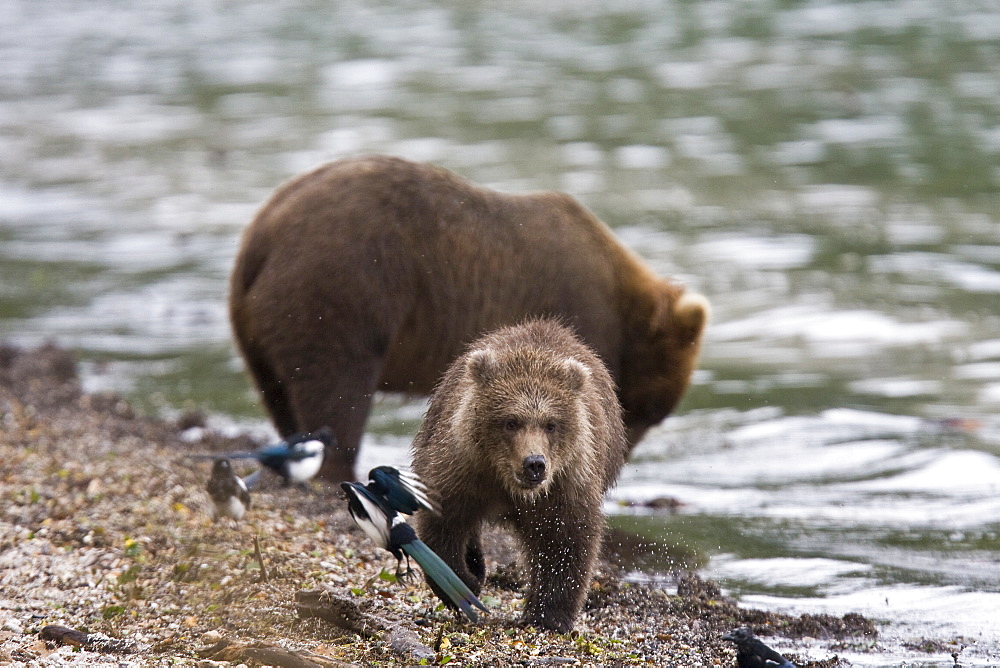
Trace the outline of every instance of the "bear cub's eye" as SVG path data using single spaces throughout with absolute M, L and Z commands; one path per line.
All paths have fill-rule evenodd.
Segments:
M 519 421 L 514 418 L 508 418 L 504 421 L 503 426 L 506 431 L 516 431 L 519 429 L 520 425 Z
M 545 431 L 548 433 L 553 433 L 556 431 L 557 427 L 556 423 L 551 421 L 545 424 Z

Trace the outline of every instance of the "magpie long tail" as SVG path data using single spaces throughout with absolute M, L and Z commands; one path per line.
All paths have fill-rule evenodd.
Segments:
M 477 607 L 483 611 L 487 611 L 486 607 L 468 587 L 442 559 L 420 540 L 415 540 L 402 546 L 403 551 L 412 557 L 432 580 L 443 590 L 454 605 L 460 608 L 473 623 L 478 623 L 479 618 L 473 606 Z
M 254 489 L 260 481 L 261 475 L 264 468 L 259 468 L 254 471 L 243 478 L 244 483 L 249 491 Z
M 259 454 L 251 452 L 230 452 L 228 453 L 200 453 L 188 454 L 183 457 L 188 459 L 203 460 L 228 459 L 257 459 Z

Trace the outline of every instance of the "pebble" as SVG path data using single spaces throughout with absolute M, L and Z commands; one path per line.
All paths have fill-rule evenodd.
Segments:
M 180 435 L 180 439 L 188 443 L 197 443 L 204 439 L 207 432 L 203 427 L 195 426 L 182 431 Z
M 408 629 L 401 627 L 394 627 L 391 631 L 389 639 L 389 645 L 392 650 L 402 657 L 418 661 L 433 661 L 437 654 L 431 649 L 422 643 L 416 633 Z
M 86 488 L 85 494 L 88 499 L 92 499 L 103 493 L 103 484 L 100 478 L 95 477 L 90 480 Z
M 20 621 L 13 617 L 9 617 L 4 621 L 3 626 L 4 629 L 11 632 L 19 635 L 23 634 L 23 627 Z
M 219 642 L 222 637 L 221 633 L 215 630 L 211 630 L 204 633 L 201 637 L 201 641 L 204 645 L 209 646 L 213 646 Z

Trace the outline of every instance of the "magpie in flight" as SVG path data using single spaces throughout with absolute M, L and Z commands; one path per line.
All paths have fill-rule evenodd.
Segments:
M 473 623 L 478 622 L 478 615 L 473 606 L 487 612 L 486 607 L 446 563 L 418 538 L 413 528 L 405 522 L 402 514 L 411 514 L 422 508 L 430 512 L 438 512 L 428 496 L 426 488 L 415 474 L 386 466 L 380 466 L 370 471 L 368 484 L 345 482 L 340 484 L 348 498 L 350 514 L 356 523 L 377 545 L 393 554 L 397 561 L 397 577 L 407 577 L 411 572 L 410 561 L 411 557 L 450 599 L 447 603 L 462 610 Z M 405 556 L 407 569 L 402 571 L 402 562 Z
M 780 654 L 766 645 L 755 636 L 749 628 L 738 628 L 723 636 L 722 639 L 735 643 L 737 651 L 737 668 L 796 668 L 793 664 Z
M 328 426 L 315 431 L 295 434 L 278 443 L 263 447 L 253 452 L 239 452 L 210 455 L 192 455 L 192 457 L 202 459 L 210 458 L 249 459 L 256 459 L 265 467 L 273 471 L 282 477 L 286 485 L 306 482 L 315 476 L 321 467 L 326 449 L 335 446 L 336 438 Z M 247 477 L 247 485 L 251 488 L 258 482 L 260 471 L 256 471 Z
M 241 477 L 235 474 L 228 459 L 219 458 L 214 461 L 211 476 L 207 485 L 207 490 L 214 504 L 213 520 L 217 521 L 220 517 L 228 517 L 239 522 L 251 505 L 250 495 L 247 486 Z

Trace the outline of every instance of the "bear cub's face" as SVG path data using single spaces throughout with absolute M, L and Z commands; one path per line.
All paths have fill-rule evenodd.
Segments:
M 583 424 L 587 424 L 579 392 L 591 374 L 586 366 L 572 357 L 554 360 L 522 349 L 514 350 L 485 348 L 471 353 L 467 367 L 475 387 L 473 409 L 480 418 L 474 422 L 479 426 L 475 439 L 496 477 L 511 496 L 529 501 L 547 493 L 570 459 L 581 455 L 572 451 L 578 449 Z

